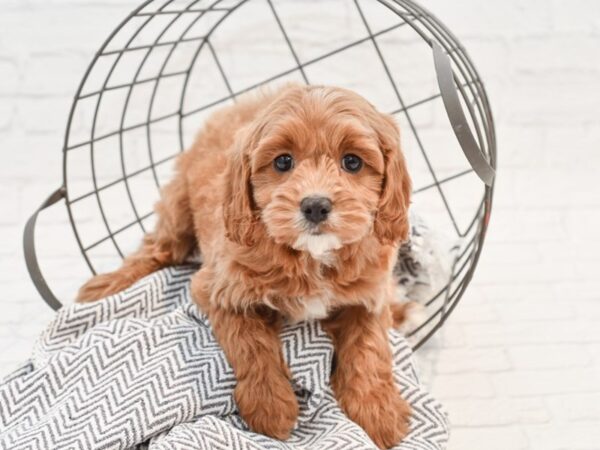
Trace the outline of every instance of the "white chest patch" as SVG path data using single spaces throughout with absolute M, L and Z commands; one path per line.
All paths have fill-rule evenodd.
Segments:
M 328 303 L 326 299 L 320 298 L 312 298 L 310 299 L 306 299 L 305 304 L 304 315 L 301 320 L 322 319 L 327 317 L 328 311 Z
M 338 249 L 342 246 L 340 240 L 336 235 L 328 233 L 326 234 L 315 235 L 307 233 L 303 233 L 297 239 L 293 246 L 296 250 L 301 250 L 309 252 L 314 259 L 327 263 L 330 259 L 330 251 Z

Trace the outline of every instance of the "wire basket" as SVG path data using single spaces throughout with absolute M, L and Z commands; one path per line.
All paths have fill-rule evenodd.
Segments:
M 234 102 L 240 94 L 285 82 L 337 85 L 357 91 L 382 111 L 393 114 L 401 126 L 403 146 L 414 182 L 414 197 L 426 219 L 461 239 L 460 249 L 453 258 L 452 275 L 443 288 L 427 302 L 428 319 L 411 332 L 413 347 L 419 347 L 441 326 L 457 304 L 472 277 L 483 244 L 492 203 L 496 148 L 492 115 L 484 87 L 467 54 L 454 36 L 431 14 L 410 0 L 154 0 L 147 1 L 131 13 L 114 31 L 97 52 L 78 89 L 68 121 L 64 145 L 63 186 L 52 194 L 26 225 L 24 242 L 27 265 L 36 287 L 50 306 L 56 309 L 61 306 L 43 278 L 35 255 L 34 230 L 38 212 L 64 198 L 79 248 L 92 273 L 114 269 L 122 257 L 137 247 L 143 234 L 153 228 L 152 206 L 159 196 L 159 187 L 170 178 L 173 160 L 190 145 L 204 118 L 216 108 Z

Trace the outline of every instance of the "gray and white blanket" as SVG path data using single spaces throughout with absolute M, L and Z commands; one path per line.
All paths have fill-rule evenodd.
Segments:
M 317 322 L 290 325 L 282 332 L 283 352 L 293 375 L 293 384 L 301 405 L 298 423 L 289 440 L 282 442 L 251 432 L 237 413 L 233 392 L 235 378 L 231 368 L 214 338 L 207 320 L 190 300 L 189 279 L 195 268 L 190 266 L 162 270 L 142 280 L 122 293 L 98 302 L 64 307 L 41 336 L 29 361 L 0 383 L 0 449 L 84 450 L 109 449 L 375 449 L 374 445 L 363 430 L 346 417 L 335 402 L 329 383 L 333 353 L 331 342 Z M 394 355 L 394 374 L 401 391 L 413 408 L 410 435 L 396 448 L 406 450 L 443 450 L 448 438 L 448 424 L 442 406 L 426 392 L 419 382 L 412 363 L 410 347 L 399 333 L 391 331 L 390 340 Z

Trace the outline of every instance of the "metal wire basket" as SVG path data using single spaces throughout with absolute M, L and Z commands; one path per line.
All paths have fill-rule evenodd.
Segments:
M 35 285 L 48 304 L 56 310 L 61 306 L 42 276 L 35 253 L 34 230 L 38 212 L 64 198 L 79 248 L 92 273 L 113 269 L 120 259 L 138 245 L 144 232 L 153 228 L 152 206 L 162 185 L 170 176 L 173 159 L 189 146 L 202 121 L 213 109 L 234 101 L 239 95 L 265 86 L 292 81 L 343 86 L 359 92 L 383 111 L 393 114 L 401 125 L 403 145 L 415 184 L 414 198 L 430 222 L 463 239 L 453 261 L 452 275 L 443 288 L 427 302 L 428 319 L 411 332 L 413 346 L 419 347 L 446 321 L 470 282 L 482 248 L 491 208 L 496 157 L 496 144 L 492 115 L 484 87 L 464 48 L 442 23 L 412 0 L 150 0 L 143 3 L 118 26 L 97 52 L 77 91 L 68 121 L 64 145 L 63 186 L 51 195 L 26 225 L 24 244 L 27 265 Z

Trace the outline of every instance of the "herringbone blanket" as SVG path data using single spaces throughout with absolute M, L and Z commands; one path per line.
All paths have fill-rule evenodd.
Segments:
M 214 338 L 207 320 L 190 300 L 189 278 L 194 269 L 190 267 L 165 269 L 144 279 L 123 293 L 95 303 L 64 307 L 40 338 L 29 361 L 0 384 L 0 449 L 86 449 L 314 449 L 371 449 L 375 447 L 363 430 L 347 419 L 337 405 L 328 384 L 334 350 L 329 339 L 317 323 L 303 323 L 287 327 L 282 334 L 284 354 L 293 374 L 293 383 L 301 404 L 301 411 L 297 427 L 288 441 L 281 442 L 250 432 L 237 413 L 233 395 L 235 380 L 232 370 Z M 411 351 L 401 335 L 391 331 L 390 340 L 394 353 L 396 381 L 414 409 L 410 434 L 398 449 L 444 449 L 448 436 L 447 421 L 441 405 L 420 386 L 411 361 Z

